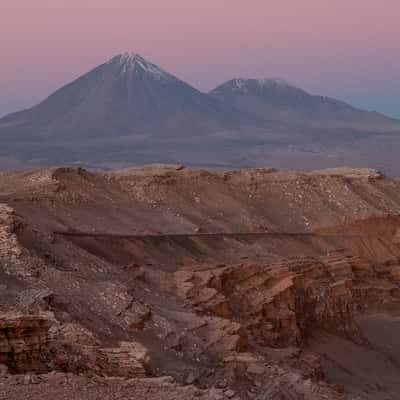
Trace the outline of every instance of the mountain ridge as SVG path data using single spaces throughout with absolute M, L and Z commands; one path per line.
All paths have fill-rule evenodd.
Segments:
M 83 162 L 87 164 L 132 163 L 144 164 L 149 162 L 219 164 L 239 167 L 265 164 L 277 150 L 287 152 L 289 168 L 293 149 L 307 157 L 309 153 L 341 152 L 357 145 L 364 153 L 369 151 L 371 140 L 380 140 L 386 135 L 391 136 L 382 143 L 392 148 L 400 145 L 400 122 L 379 114 L 359 110 L 344 102 L 324 96 L 313 95 L 281 79 L 254 79 L 236 78 L 223 83 L 208 93 L 204 93 L 136 53 L 120 53 L 60 88 L 34 107 L 7 115 L 0 119 L 0 135 L 3 145 L 0 151 L 0 160 L 11 157 L 35 165 Z M 313 169 L 326 166 L 314 163 Z
M 223 83 L 210 91 L 209 94 L 226 101 L 231 102 L 233 96 L 242 96 L 251 95 L 262 98 L 267 101 L 274 100 L 273 104 L 302 107 L 311 102 L 313 107 L 324 103 L 329 106 L 344 110 L 364 113 L 367 115 L 375 116 L 395 122 L 400 122 L 394 118 L 389 117 L 382 113 L 375 111 L 367 111 L 352 105 L 347 102 L 329 96 L 325 96 L 317 94 L 312 94 L 305 90 L 296 86 L 281 78 L 266 78 L 262 79 L 252 78 L 233 78 Z
M 119 115 L 118 120 L 113 122 L 117 125 L 122 124 L 128 113 L 133 113 L 136 119 L 130 118 L 129 124 L 134 127 L 135 123 L 150 109 L 157 109 L 166 112 L 172 108 L 167 105 L 173 98 L 178 99 L 177 108 L 188 108 L 192 107 L 192 111 L 202 113 L 211 113 L 218 118 L 219 107 L 222 108 L 219 102 L 194 88 L 185 82 L 166 72 L 137 54 L 124 53 L 114 57 L 77 78 L 72 82 L 63 86 L 37 105 L 29 109 L 8 115 L 0 119 L 0 130 L 2 122 L 7 122 L 16 117 L 26 116 L 42 126 L 44 122 L 44 130 L 52 130 L 51 126 L 46 125 L 60 118 L 65 114 L 78 111 L 89 101 L 94 102 L 97 109 L 91 111 L 100 114 L 99 116 L 108 118 L 114 112 L 117 116 L 119 112 L 118 107 L 124 107 L 129 104 L 135 107 L 125 111 L 125 115 Z M 106 97 L 102 99 L 103 104 L 98 104 L 102 96 L 109 96 L 114 101 L 108 101 Z M 165 111 L 158 107 L 161 101 L 165 102 Z M 27 122 L 24 118 L 18 122 L 14 120 L 14 124 L 19 122 L 19 126 Z M 176 93 L 167 93 L 169 84 Z M 136 90 L 137 97 L 136 102 L 132 95 L 132 90 Z M 42 110 L 47 107 L 51 108 L 48 110 Z M 144 102 L 147 108 L 143 107 Z M 88 110 L 84 110 L 87 115 Z M 151 118 L 147 122 L 151 122 Z

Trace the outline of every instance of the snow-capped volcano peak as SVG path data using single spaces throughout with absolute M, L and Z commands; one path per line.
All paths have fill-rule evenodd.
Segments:
M 142 61 L 146 61 L 137 53 L 131 52 L 126 52 L 117 56 L 119 64 L 124 65 L 135 65 L 137 61 L 144 60 Z
M 295 87 L 283 79 L 279 78 L 267 78 L 263 79 L 247 78 L 235 78 L 221 85 L 213 90 L 211 94 L 215 95 L 231 93 L 242 95 L 253 93 L 260 93 L 281 91 L 299 90 Z
M 287 81 L 281 78 L 268 78 L 264 79 L 258 79 L 257 81 L 260 86 L 265 87 L 275 86 L 282 87 L 293 87 Z
M 237 78 L 232 80 L 232 86 L 233 86 L 240 90 L 244 90 L 251 87 L 267 88 L 271 88 L 273 87 L 278 88 L 278 87 L 282 88 L 286 88 L 293 87 L 287 81 L 281 78 L 275 78 L 253 79 Z
M 225 97 L 231 95 L 248 95 L 252 94 L 258 96 L 271 95 L 272 93 L 279 94 L 297 91 L 300 90 L 283 79 L 279 78 L 267 78 L 263 79 L 247 78 L 234 78 L 213 89 L 210 93 L 215 96 L 219 96 L 221 95 Z
M 136 71 L 142 71 L 150 76 L 155 79 L 173 81 L 178 80 L 174 76 L 165 71 L 156 65 L 148 61 L 138 53 L 130 52 L 126 52 L 116 56 L 109 61 L 109 63 L 118 65 L 122 67 L 120 71 L 122 73 L 128 73 Z

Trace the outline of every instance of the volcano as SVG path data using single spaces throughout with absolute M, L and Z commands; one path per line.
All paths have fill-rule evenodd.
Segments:
M 205 94 L 136 53 L 124 53 L 114 57 L 60 89 L 32 108 L 12 114 L 0 119 L 0 161 L 12 159 L 30 165 L 40 166 L 76 163 L 90 167 L 153 163 L 181 163 L 200 166 L 242 167 L 271 165 L 283 168 L 311 169 L 344 165 L 378 168 L 390 173 L 400 173 L 397 160 L 400 149 L 400 122 L 378 113 L 358 109 L 340 100 L 311 94 L 281 79 L 233 79 Z

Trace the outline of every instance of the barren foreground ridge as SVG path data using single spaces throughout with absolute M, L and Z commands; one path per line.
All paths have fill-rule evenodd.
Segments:
M 92 173 L 79 168 L 59 168 L 0 174 L 0 399 L 198 399 L 307 399 L 368 399 L 387 400 L 400 398 L 400 269 L 400 183 L 373 170 L 335 169 L 304 173 L 259 169 L 218 172 L 191 170 L 179 165 L 154 165 L 106 173 Z

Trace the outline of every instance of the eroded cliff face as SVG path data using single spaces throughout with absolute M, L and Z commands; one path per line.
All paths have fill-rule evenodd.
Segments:
M 262 170 L 216 174 L 169 168 L 160 172 L 137 171 L 109 176 L 91 174 L 81 170 L 64 169 L 5 176 L 0 208 L 0 361 L 11 374 L 41 374 L 54 371 L 76 377 L 81 373 L 103 377 L 103 385 L 110 385 L 110 378 L 141 379 L 150 376 L 172 375 L 177 381 L 176 387 L 197 385 L 200 397 L 220 399 L 227 398 L 342 399 L 357 396 L 362 399 L 395 399 L 400 392 L 391 377 L 397 374 L 400 350 L 394 341 L 387 347 L 377 324 L 395 331 L 400 308 L 400 257 L 399 234 L 400 185 L 371 172 L 299 174 Z M 366 363 L 373 369 L 373 357 L 379 358 L 386 369 L 376 387 L 369 387 L 366 377 L 356 371 Z M 171 398 L 189 398 L 179 389 Z M 353 355 L 354 363 L 347 363 L 346 352 Z
M 180 296 L 194 306 L 198 310 L 240 323 L 243 340 L 259 345 L 277 348 L 304 344 L 314 331 L 320 329 L 348 338 L 357 343 L 363 343 L 365 339 L 356 322 L 356 316 L 360 313 L 376 312 L 400 305 L 398 276 L 400 265 L 400 258 L 393 258 L 380 264 L 355 256 L 338 253 L 319 258 L 289 259 L 284 262 L 262 265 L 216 266 L 208 270 L 180 271 L 175 273 L 175 287 Z
M 6 314 L 0 315 L 0 362 L 8 367 L 8 370 L 15 373 L 22 373 L 30 371 L 44 372 L 47 371 L 45 357 L 45 353 L 49 342 L 48 331 L 51 323 L 47 317 L 39 315 L 34 316 L 30 315 Z
M 59 324 L 55 319 L 53 314 L 48 312 L 39 314 L 6 313 L 0 315 L 0 364 L 3 364 L 10 373 L 21 374 L 32 372 L 39 373 L 46 373 L 52 371 L 59 371 L 76 373 L 89 372 L 101 375 L 131 377 L 144 377 L 146 373 L 146 364 L 148 360 L 147 350 L 138 342 L 122 342 L 114 347 L 102 347 L 90 332 L 78 325 L 72 324 Z

